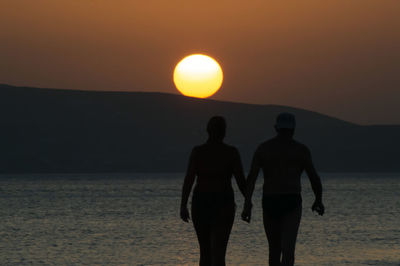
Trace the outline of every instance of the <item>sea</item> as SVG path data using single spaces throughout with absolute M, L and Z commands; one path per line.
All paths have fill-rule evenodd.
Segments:
M 153 174 L 134 174 L 6 175 L 0 175 L 0 265 L 197 265 L 199 258 L 199 248 L 192 223 L 183 223 L 179 217 L 179 208 L 183 173 Z M 321 173 L 324 190 L 325 215 L 321 217 L 310 210 L 314 197 L 307 177 L 302 177 L 303 214 L 296 247 L 296 265 L 400 265 L 400 173 L 387 174 Z M 241 221 L 240 214 L 243 204 L 243 199 L 234 183 L 237 212 L 226 255 L 227 265 L 268 265 L 268 245 L 262 224 L 261 201 L 263 179 L 260 175 L 256 188 L 252 220 L 250 224 Z

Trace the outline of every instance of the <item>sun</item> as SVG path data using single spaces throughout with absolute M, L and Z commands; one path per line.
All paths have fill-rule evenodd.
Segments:
M 182 59 L 176 66 L 174 71 L 173 78 L 176 87 L 183 95 L 192 97 L 205 98 L 210 97 L 220 89 L 223 79 L 223 73 L 221 68 L 217 61 L 209 56 L 201 54 L 192 54 Z

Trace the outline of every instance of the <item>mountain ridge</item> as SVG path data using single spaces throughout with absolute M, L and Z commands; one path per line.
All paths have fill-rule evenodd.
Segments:
M 226 142 L 236 146 L 241 152 L 246 170 L 248 168 L 252 154 L 259 143 L 275 135 L 273 127 L 276 115 L 287 110 L 295 114 L 298 122 L 295 138 L 309 146 L 313 154 L 317 169 L 329 172 L 386 172 L 399 171 L 400 145 L 398 138 L 400 131 L 400 125 L 377 125 L 363 126 L 304 109 L 275 105 L 257 105 L 187 97 L 180 95 L 156 92 L 121 92 L 83 91 L 19 87 L 0 84 L 0 122 L 3 129 L 0 133 L 0 171 L 4 173 L 28 173 L 127 172 L 175 172 L 184 170 L 190 149 L 206 140 L 205 124 L 212 115 L 222 115 L 226 117 L 228 126 Z
M 287 106 L 283 105 L 269 104 L 262 104 L 244 103 L 231 101 L 227 101 L 207 98 L 207 99 L 186 96 L 179 94 L 162 92 L 128 91 L 112 91 L 92 90 L 70 89 L 48 88 L 33 87 L 21 86 L 17 86 L 1 83 L 0 84 L 0 89 L 9 88 L 7 89 L 37 90 L 38 92 L 65 93 L 74 93 L 81 94 L 79 93 L 87 94 L 124 95 L 156 95 L 168 97 L 178 97 L 188 99 L 192 99 L 196 101 L 202 101 L 222 103 L 237 105 L 254 106 L 272 107 L 279 108 L 287 108 L 295 110 L 302 110 L 324 116 L 351 124 L 355 125 L 359 125 L 359 124 L 341 119 L 333 116 L 314 111 L 301 108 Z

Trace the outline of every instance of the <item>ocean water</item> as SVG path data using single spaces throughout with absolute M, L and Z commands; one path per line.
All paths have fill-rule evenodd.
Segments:
M 105 175 L 68 175 L 0 176 L 0 265 L 135 265 L 194 265 L 198 263 L 198 245 L 192 224 L 180 222 L 179 215 L 180 191 L 184 174 L 110 174 Z M 296 265 L 400 265 L 400 174 L 321 174 L 325 191 L 324 198 L 326 213 L 322 218 L 310 211 L 313 198 L 308 180 L 303 177 L 303 215 L 296 248 Z M 244 223 L 239 219 L 243 200 L 235 186 L 238 209 L 227 252 L 227 265 L 267 265 L 268 257 L 267 241 L 262 226 L 261 203 L 261 192 L 262 178 L 259 177 L 254 198 L 254 210 L 251 224 Z

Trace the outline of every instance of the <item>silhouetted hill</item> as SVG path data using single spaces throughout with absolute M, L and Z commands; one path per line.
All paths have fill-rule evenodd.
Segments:
M 0 171 L 4 173 L 57 172 L 168 172 L 185 170 L 188 155 L 192 147 L 206 141 L 205 124 L 211 116 L 218 114 L 227 117 L 228 128 L 226 142 L 237 146 L 241 152 L 246 170 L 248 169 L 251 155 L 258 144 L 274 135 L 273 125 L 276 115 L 284 110 L 296 114 L 298 124 L 296 138 L 311 148 L 317 169 L 324 171 L 400 171 L 400 126 L 360 126 L 310 111 L 281 106 L 244 104 L 191 98 L 173 94 L 130 92 L 98 92 L 44 89 L 0 85 L 0 121 L 1 125 L 0 138 Z

